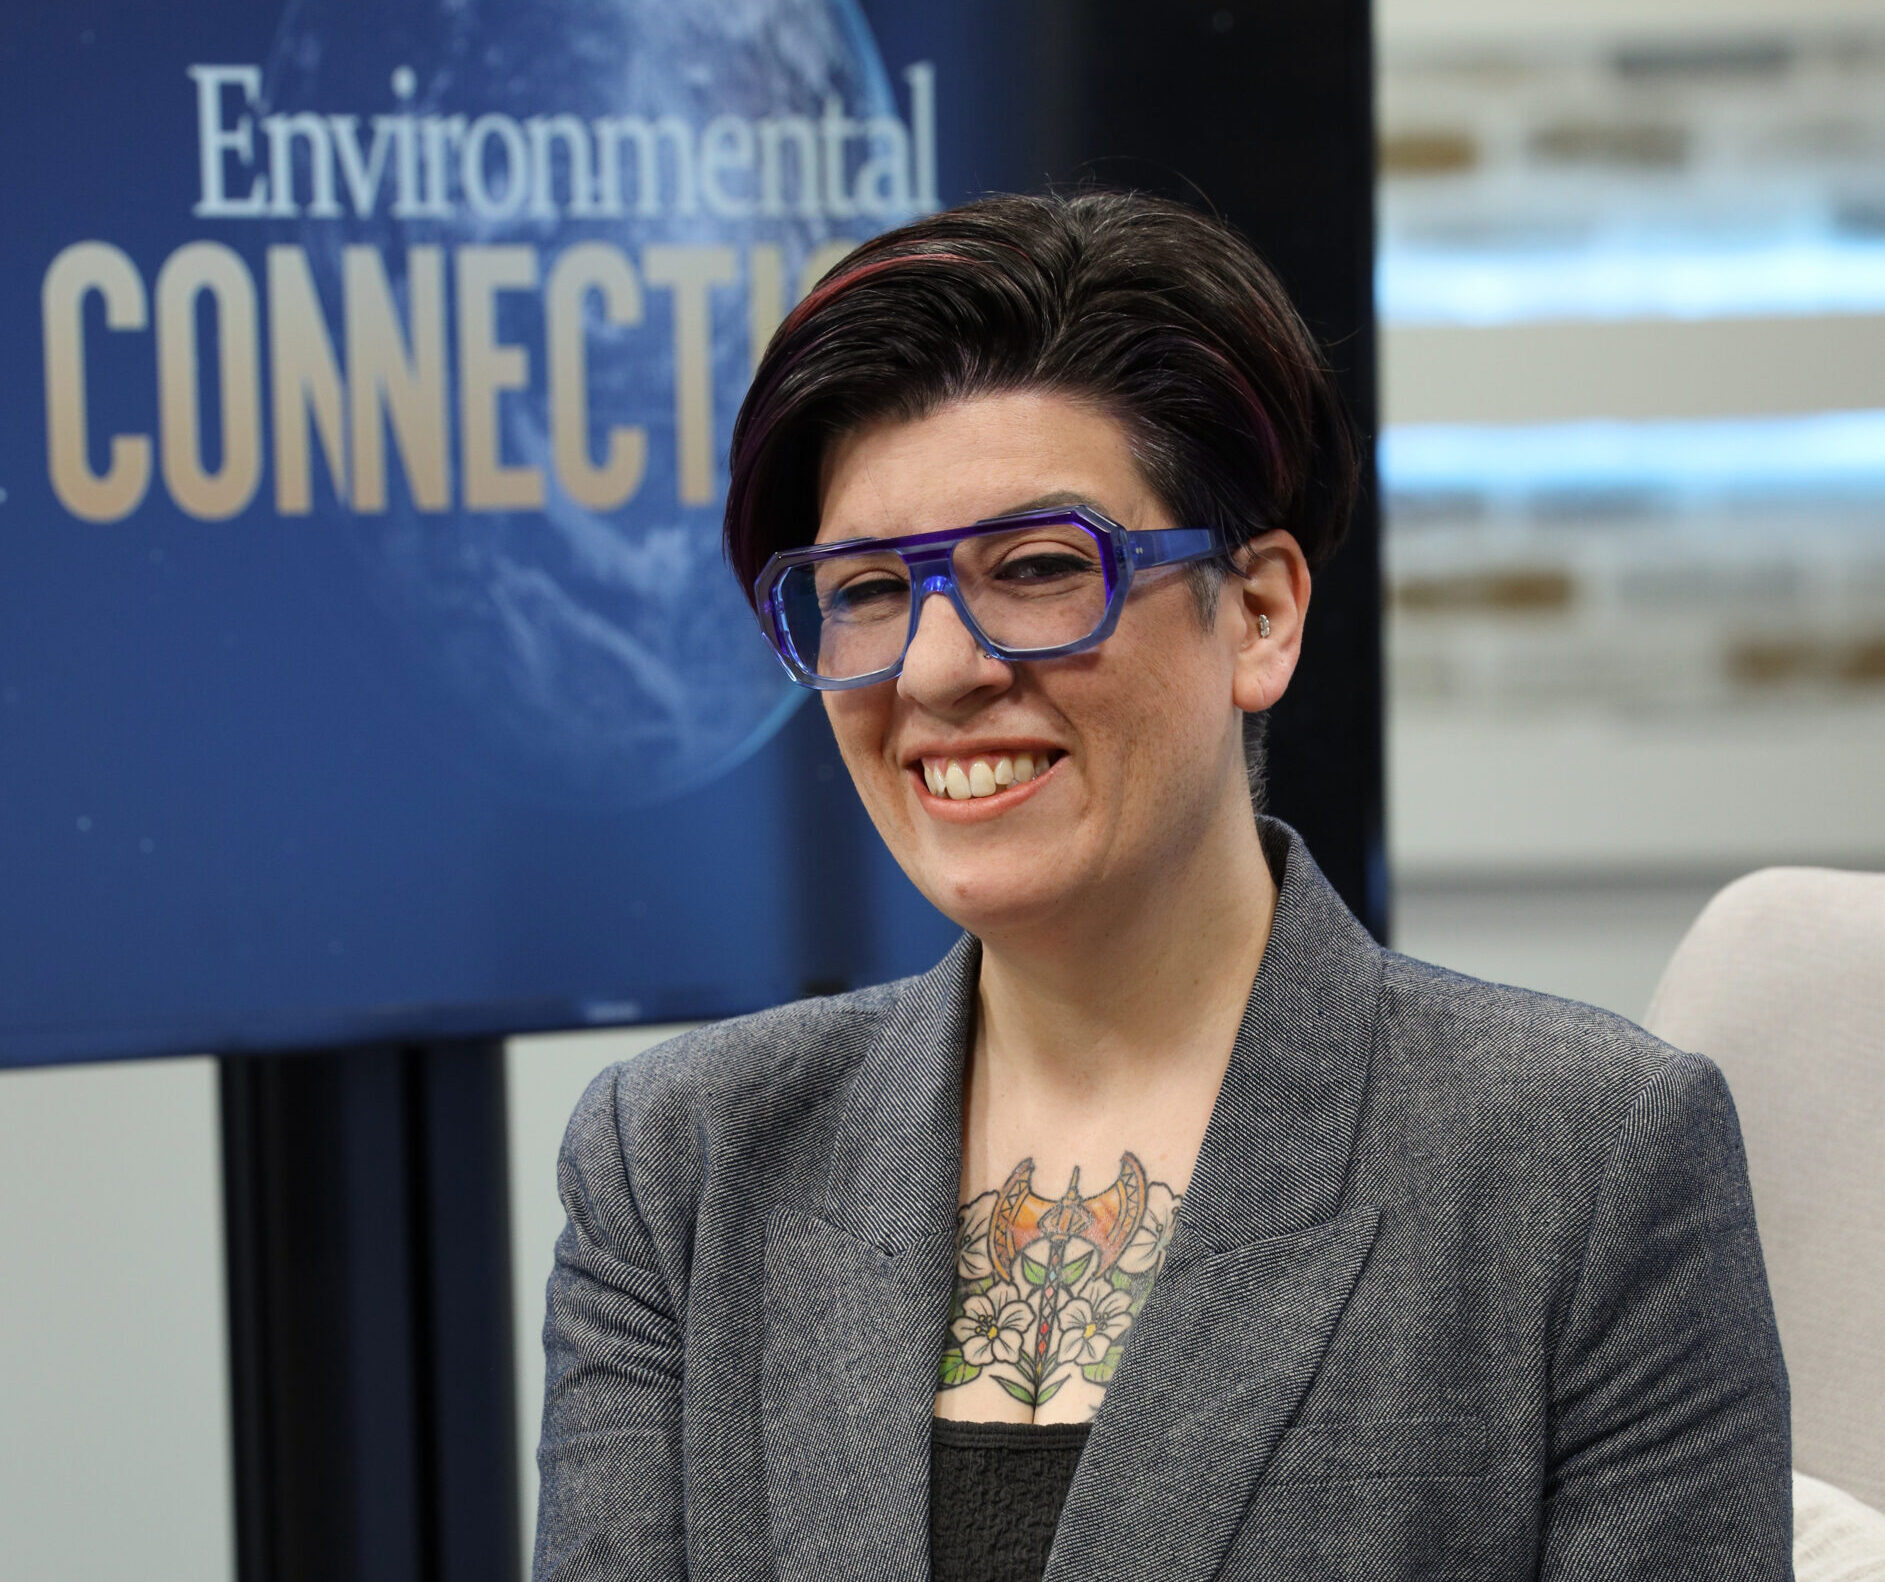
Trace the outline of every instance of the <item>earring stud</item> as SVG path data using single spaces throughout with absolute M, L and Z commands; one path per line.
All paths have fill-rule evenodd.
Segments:
M 1271 627 L 1269 619 L 1266 614 L 1258 613 L 1258 629 L 1260 637 L 1265 638 L 1270 637 Z

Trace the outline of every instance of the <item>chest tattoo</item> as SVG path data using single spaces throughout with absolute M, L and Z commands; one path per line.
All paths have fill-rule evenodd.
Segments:
M 1127 1151 L 1113 1184 L 1095 1196 L 1082 1196 L 1077 1166 L 1058 1198 L 1041 1197 L 1033 1189 L 1033 1160 L 1021 1160 L 998 1191 L 985 1192 L 960 1208 L 956 1239 L 957 1273 L 949 1341 L 941 1359 L 940 1388 L 959 1388 L 987 1374 L 1011 1396 L 1032 1408 L 1047 1402 L 1076 1376 L 1103 1389 L 1118 1365 L 1125 1338 L 1153 1285 L 1168 1246 L 1181 1198 L 1162 1183 L 1149 1181 L 1139 1158 Z

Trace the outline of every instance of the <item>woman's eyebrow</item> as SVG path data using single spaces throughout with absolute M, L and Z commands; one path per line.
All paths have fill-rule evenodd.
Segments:
M 1089 496 L 1073 490 L 1056 490 L 1017 504 L 1007 506 L 997 514 L 1001 516 L 1017 515 L 1032 511 L 1064 506 L 1092 506 L 1096 503 Z
M 996 520 L 1029 512 L 1067 506 L 1083 506 L 1095 509 L 1101 509 L 1092 496 L 1076 490 L 1062 489 L 1048 492 L 1018 503 L 1009 504 L 978 521 Z M 856 539 L 900 536 L 896 530 L 887 534 L 866 532 L 838 534 L 829 539 L 824 537 L 821 523 L 820 533 L 813 543 L 850 542 Z

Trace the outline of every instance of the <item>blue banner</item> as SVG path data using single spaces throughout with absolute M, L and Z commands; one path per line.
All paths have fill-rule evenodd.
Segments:
M 824 731 L 765 646 L 718 549 L 727 437 L 756 355 L 793 300 L 857 240 L 939 205 L 937 67 L 917 58 L 889 68 L 852 0 L 294 1 L 275 10 L 180 1 L 16 8 L 0 29 L 0 179 L 9 233 L 0 268 L 0 860 L 0 1064 L 199 1049 L 232 1050 L 716 1015 L 926 966 L 952 937 L 877 849 Z

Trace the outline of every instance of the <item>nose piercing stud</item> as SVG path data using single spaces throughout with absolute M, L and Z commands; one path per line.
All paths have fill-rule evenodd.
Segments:
M 1265 638 L 1270 637 L 1271 627 L 1267 614 L 1258 613 L 1258 628 L 1260 637 Z

